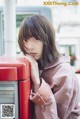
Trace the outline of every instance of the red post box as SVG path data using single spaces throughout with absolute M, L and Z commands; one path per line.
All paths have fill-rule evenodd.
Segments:
M 26 59 L 22 58 L 16 58 L 0 57 L 0 113 L 1 111 L 0 116 L 1 118 L 5 118 L 18 119 L 30 119 L 30 103 L 29 99 L 30 91 L 30 68 L 29 63 Z

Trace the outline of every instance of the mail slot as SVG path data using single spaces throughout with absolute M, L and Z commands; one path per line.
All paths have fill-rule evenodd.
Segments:
M 29 63 L 26 59 L 22 58 L 2 57 L 0 57 L 0 119 L 31 119 L 30 117 L 31 113 L 30 108 L 31 107 L 29 98 L 31 85 L 30 84 L 30 67 Z

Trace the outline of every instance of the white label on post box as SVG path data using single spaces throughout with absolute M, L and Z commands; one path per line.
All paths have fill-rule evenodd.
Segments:
M 1 104 L 1 118 L 10 119 L 16 118 L 15 117 L 15 105 L 13 104 Z

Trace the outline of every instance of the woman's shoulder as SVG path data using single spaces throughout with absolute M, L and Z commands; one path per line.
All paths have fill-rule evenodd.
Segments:
M 68 78 L 72 79 L 74 72 L 72 70 L 72 66 L 71 68 L 69 61 L 70 63 L 69 58 L 69 57 L 62 56 L 64 57 L 60 57 L 60 59 L 57 59 L 59 60 L 54 62 L 56 63 L 52 62 L 52 64 L 51 64 L 43 70 L 42 75 L 43 79 L 44 78 L 50 85 L 52 81 L 53 82 L 54 79 L 56 83 L 57 80 L 57 78 L 59 82 L 59 78 L 61 80 L 65 79 L 63 80 L 68 79 L 70 79 Z
M 44 70 L 51 69 L 51 68 L 55 68 L 60 67 L 58 68 L 63 67 L 63 68 L 70 67 L 70 57 L 68 56 L 62 56 L 60 57 L 59 58 L 54 60 L 45 67 Z M 64 66 L 65 66 L 65 67 L 64 67 Z

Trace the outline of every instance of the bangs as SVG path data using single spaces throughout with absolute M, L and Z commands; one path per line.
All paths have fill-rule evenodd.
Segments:
M 22 39 L 26 40 L 32 37 L 34 37 L 37 41 L 37 39 L 41 39 L 39 36 L 38 30 L 37 29 L 39 28 L 35 27 L 35 26 L 34 22 L 33 22 L 29 20 L 28 19 L 30 18 L 27 18 L 27 22 L 26 19 L 23 21 L 22 28 L 23 29 L 22 36 L 23 38 Z

